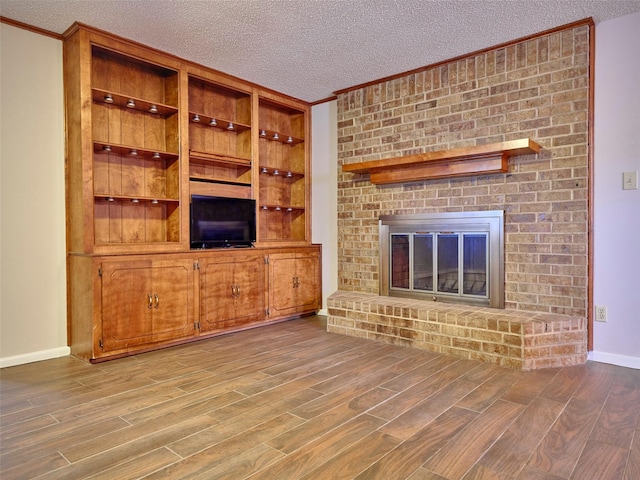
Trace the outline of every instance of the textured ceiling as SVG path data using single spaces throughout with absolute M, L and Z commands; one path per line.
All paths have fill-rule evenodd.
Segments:
M 0 0 L 0 14 L 5 17 L 61 34 L 76 20 L 310 102 L 327 98 L 339 90 L 431 64 L 590 17 L 597 23 L 640 10 L 640 0 Z

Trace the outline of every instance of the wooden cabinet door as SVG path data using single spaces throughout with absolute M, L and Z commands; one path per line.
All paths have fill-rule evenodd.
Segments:
M 169 340 L 176 340 L 195 335 L 193 289 L 194 291 L 194 270 L 193 261 L 181 259 L 182 260 L 157 260 L 153 262 L 152 277 L 152 307 L 153 342 Z
M 271 318 L 313 311 L 319 308 L 319 282 L 320 274 L 319 255 L 315 253 L 276 253 L 269 256 L 270 269 L 269 274 L 269 296 L 270 302 L 269 309 Z
M 105 352 L 124 349 L 153 342 L 152 312 L 153 308 L 152 261 L 123 261 L 121 262 L 105 262 L 102 266 L 102 338 L 103 348 Z
M 200 265 L 200 327 L 202 333 L 206 333 L 261 321 L 264 317 L 264 261 L 262 255 L 250 255 L 246 256 L 232 255 L 220 255 L 210 258 L 203 258 L 199 261 Z
M 269 316 L 273 318 L 293 313 L 295 313 L 296 309 L 294 297 L 295 297 L 296 255 L 295 252 L 290 254 L 273 254 L 269 256 Z
M 265 312 L 264 296 L 265 280 L 265 264 L 263 255 L 254 255 L 252 256 L 243 258 L 237 257 L 235 261 L 234 280 L 237 290 L 234 305 L 235 318 L 241 319 L 245 322 L 254 322 L 263 320 Z
M 234 307 L 233 289 L 234 281 L 234 267 L 233 262 L 222 262 L 217 259 L 209 258 L 199 260 L 200 266 L 200 332 L 208 332 L 218 330 L 224 325 L 224 321 L 233 317 Z
M 318 310 L 320 306 L 319 292 L 320 290 L 320 266 L 318 254 L 312 253 L 307 253 L 298 256 L 296 263 L 296 274 L 295 303 L 298 308 L 304 311 Z
M 106 262 L 102 263 L 102 335 L 103 353 L 121 350 L 125 351 L 131 348 L 168 340 L 176 340 L 193 335 L 195 330 L 193 315 L 194 308 L 193 297 L 193 263 L 188 260 L 149 260 Z

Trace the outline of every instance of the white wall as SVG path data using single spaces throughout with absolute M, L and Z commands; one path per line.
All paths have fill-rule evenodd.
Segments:
M 622 190 L 622 177 L 624 171 L 640 171 L 640 48 L 640 12 L 632 14 L 596 25 L 595 120 L 594 159 L 595 163 L 594 260 L 594 305 L 607 306 L 607 323 L 594 322 L 594 350 L 590 355 L 591 359 L 640 369 L 640 190 Z
M 0 367 L 60 356 L 68 354 L 66 324 L 65 222 L 64 191 L 64 125 L 62 59 L 62 41 L 0 23 L 0 275 Z
M 323 309 L 318 313 L 326 315 L 327 297 L 337 290 L 338 280 L 337 267 L 338 263 L 337 248 L 337 114 L 337 101 L 332 101 L 317 105 L 312 108 L 312 242 L 322 244 L 322 277 Z

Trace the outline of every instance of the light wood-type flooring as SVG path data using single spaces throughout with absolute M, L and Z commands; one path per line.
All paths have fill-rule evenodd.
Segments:
M 521 372 L 433 353 L 327 333 L 320 317 L 309 317 L 95 365 L 68 357 L 2 369 L 1 373 L 1 434 L 0 479 L 243 479 L 261 480 L 402 479 L 517 479 L 640 480 L 640 371 L 591 362 L 586 365 L 529 372 Z

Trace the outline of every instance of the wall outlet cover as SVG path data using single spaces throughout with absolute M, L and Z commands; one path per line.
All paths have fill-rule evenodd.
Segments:
M 623 190 L 634 190 L 638 188 L 638 171 L 632 171 L 630 172 L 623 172 Z

